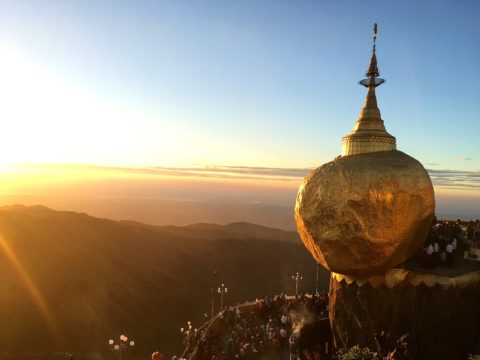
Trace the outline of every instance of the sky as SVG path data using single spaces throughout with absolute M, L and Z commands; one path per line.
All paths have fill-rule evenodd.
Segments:
M 4 175 L 0 181 L 5 191 L 28 193 L 35 184 L 42 184 L 51 164 L 64 165 L 62 175 L 48 176 L 48 187 L 56 187 L 59 179 L 77 176 L 71 165 L 76 164 L 126 170 L 120 177 L 129 177 L 131 169 L 167 168 L 191 176 L 187 168 L 221 168 L 209 178 L 225 179 L 225 167 L 246 167 L 251 177 L 271 182 L 264 172 L 271 169 L 280 173 L 273 183 L 279 184 L 290 168 L 299 170 L 286 186 L 297 188 L 303 174 L 337 156 L 341 149 L 341 138 L 351 130 L 363 104 L 367 91 L 356 83 L 364 77 L 371 51 L 373 22 L 379 22 L 377 54 L 381 76 L 387 80 L 376 92 L 387 130 L 397 138 L 397 147 L 422 162 L 431 174 L 437 191 L 456 191 L 480 196 L 480 104 L 478 96 L 480 44 L 478 40 L 480 3 L 475 1 L 322 1 L 318 0 L 170 1 L 58 1 L 0 0 L 0 172 L 19 176 Z M 235 172 L 237 183 L 243 179 Z M 155 190 L 148 196 L 160 196 Z

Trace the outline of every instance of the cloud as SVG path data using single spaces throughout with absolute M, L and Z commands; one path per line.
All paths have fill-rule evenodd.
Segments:
M 281 168 L 259 167 L 250 167 L 244 166 L 240 167 L 226 166 L 213 166 L 215 167 L 183 168 L 154 168 L 158 171 L 184 176 L 193 176 L 223 178 L 244 179 L 270 180 L 289 181 L 299 181 L 313 170 L 313 168 Z M 433 169 L 427 169 L 433 184 L 436 188 L 474 190 L 480 190 L 480 172 L 452 170 L 446 169 L 441 170 Z
M 480 172 L 470 171 L 448 170 L 449 169 L 441 170 L 427 169 L 430 176 L 435 187 L 439 188 L 452 189 L 476 190 L 480 190 Z
M 148 170 L 161 174 L 165 174 L 181 176 L 193 176 L 219 178 L 240 179 L 274 180 L 283 181 L 294 181 L 299 182 L 314 169 L 312 168 L 283 168 L 236 166 L 209 166 L 207 167 L 173 168 L 156 167 Z M 435 169 L 427 169 L 435 188 L 461 189 L 480 190 L 480 172 L 452 170 L 446 169 L 441 170 Z
M 94 165 L 60 164 L 33 164 L 26 167 L 40 171 L 44 170 L 65 172 L 84 171 L 105 172 L 123 174 L 153 176 L 174 176 L 235 179 L 273 180 L 284 181 L 299 181 L 314 169 L 312 168 L 286 168 L 264 167 L 234 166 L 224 166 L 220 165 L 210 166 L 186 167 L 114 167 Z
M 282 168 L 260 167 L 236 166 L 208 166 L 204 167 L 163 167 L 141 168 L 130 168 L 129 171 L 134 171 L 147 172 L 151 174 L 157 174 L 180 176 L 208 177 L 212 178 L 239 179 L 275 180 L 284 181 L 296 181 L 304 177 L 314 169 L 312 168 Z
M 465 161 L 469 161 L 474 159 L 470 157 L 468 157 L 460 156 L 456 158 L 456 160 Z
M 56 169 L 60 171 L 81 171 L 85 170 L 114 173 L 141 176 L 155 177 L 170 176 L 235 180 L 265 180 L 282 182 L 299 183 L 308 174 L 314 169 L 312 168 L 292 168 L 241 166 L 224 166 L 220 165 L 216 166 L 192 167 L 105 167 L 93 165 L 48 165 L 33 165 L 42 169 Z M 464 189 L 480 191 L 480 171 L 467 171 L 444 169 L 427 169 L 435 188 L 452 189 Z

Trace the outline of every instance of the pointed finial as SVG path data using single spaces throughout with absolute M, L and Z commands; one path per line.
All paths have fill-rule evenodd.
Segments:
M 380 74 L 377 64 L 376 51 L 376 44 L 377 34 L 378 28 L 377 23 L 374 23 L 373 32 L 373 47 L 369 67 L 365 75 L 366 75 L 367 79 L 362 80 L 358 83 L 366 87 L 370 87 L 371 86 L 376 87 L 382 84 L 386 80 L 379 78 Z

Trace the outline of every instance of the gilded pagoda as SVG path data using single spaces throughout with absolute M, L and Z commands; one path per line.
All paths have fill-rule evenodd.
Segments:
M 359 117 L 352 131 L 342 139 L 342 156 L 352 155 L 372 152 L 396 150 L 396 139 L 386 131 L 377 103 L 375 88 L 386 80 L 379 78 L 379 72 L 377 64 L 376 51 L 376 44 L 377 26 L 375 23 L 374 28 L 373 48 L 369 67 L 366 74 L 367 78 L 359 82 L 363 86 L 368 88 L 367 96 Z

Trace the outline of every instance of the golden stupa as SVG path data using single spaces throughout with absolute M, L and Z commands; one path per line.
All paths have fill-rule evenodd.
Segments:
M 377 26 L 375 23 L 374 28 L 374 38 L 373 49 L 368 70 L 366 74 L 367 79 L 360 81 L 360 84 L 368 88 L 368 91 L 364 106 L 361 111 L 360 116 L 351 132 L 343 138 L 342 156 L 381 151 L 396 150 L 396 139 L 386 131 L 377 103 L 375 88 L 383 83 L 383 79 L 379 78 L 379 72 L 377 64 L 376 51 L 376 44 Z
M 396 151 L 396 138 L 386 132 L 377 104 L 375 90 L 384 80 L 379 78 L 375 46 L 377 27 L 375 23 L 374 30 L 374 46 L 366 79 L 359 83 L 369 88 L 364 106 L 353 130 L 343 138 L 342 156 L 317 168 L 305 178 L 299 190 L 295 210 L 295 215 L 298 231 L 304 243 L 316 260 L 328 269 L 340 274 L 361 275 L 384 272 L 411 257 L 424 242 L 429 230 L 435 207 L 434 194 L 430 177 L 420 162 L 400 151 Z

